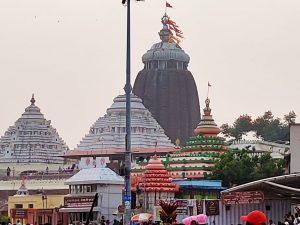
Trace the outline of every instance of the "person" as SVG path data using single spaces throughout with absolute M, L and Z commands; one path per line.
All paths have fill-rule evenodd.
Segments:
M 114 218 L 113 225 L 119 225 L 119 221 L 115 219 Z
M 60 165 L 59 167 L 58 172 L 60 175 L 62 173 L 62 169 Z
M 267 221 L 266 217 L 264 213 L 258 210 L 253 210 L 255 211 L 251 211 L 248 215 L 244 216 L 241 217 L 241 221 L 247 222 L 246 223 L 246 225 L 267 225 Z
M 49 167 L 47 165 L 46 169 L 46 173 L 48 176 L 49 171 Z
M 269 225 L 275 225 L 275 222 L 274 224 L 273 220 L 270 219 L 269 221 Z
M 11 171 L 10 167 L 9 166 L 7 169 L 7 175 L 9 178 Z
M 194 220 L 192 220 L 190 224 L 191 225 L 197 225 L 197 222 Z
M 17 220 L 17 225 L 22 225 L 20 222 L 20 220 Z
M 300 218 L 298 214 L 299 213 L 295 213 L 295 218 L 293 222 L 294 225 L 296 225 L 300 224 Z

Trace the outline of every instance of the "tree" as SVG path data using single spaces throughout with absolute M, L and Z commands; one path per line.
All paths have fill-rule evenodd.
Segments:
M 212 173 L 207 177 L 210 179 L 217 179 L 222 180 L 225 186 L 230 187 L 241 184 L 268 177 L 276 176 L 284 174 L 286 164 L 285 160 L 281 159 L 272 159 L 269 153 L 264 153 L 259 157 L 256 155 L 251 154 L 248 150 L 245 149 L 241 150 L 229 150 L 223 154 L 222 154 L 220 159 L 215 165 L 212 170 Z
M 233 125 L 231 126 L 227 124 L 223 124 L 221 127 L 223 134 L 225 134 L 226 137 L 233 137 L 238 140 L 242 138 L 242 135 L 252 130 L 252 120 L 250 116 L 248 115 L 241 115 L 240 117 L 236 119 Z
M 274 116 L 270 110 L 264 113 L 263 115 L 258 117 L 253 121 L 249 115 L 242 115 L 235 120 L 232 126 L 228 124 L 223 124 L 221 127 L 222 133 L 227 137 L 231 137 L 236 140 L 240 140 L 244 134 L 250 131 L 254 131 L 257 137 L 267 141 L 289 141 L 289 126 L 295 123 L 296 113 L 292 111 L 285 115 L 283 119 L 278 118 L 274 118 Z

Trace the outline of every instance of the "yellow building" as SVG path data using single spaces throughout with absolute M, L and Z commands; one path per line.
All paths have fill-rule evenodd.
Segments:
M 8 201 L 8 214 L 11 219 L 11 223 L 17 223 L 18 219 L 23 224 L 29 223 L 30 224 L 43 224 L 47 223 L 55 225 L 61 223 L 62 223 L 62 219 L 58 212 L 59 208 L 64 205 L 64 195 L 44 195 L 46 194 L 29 195 L 28 191 L 23 182 L 22 181 L 22 185 L 17 192 L 17 194 L 13 196 L 9 196 Z

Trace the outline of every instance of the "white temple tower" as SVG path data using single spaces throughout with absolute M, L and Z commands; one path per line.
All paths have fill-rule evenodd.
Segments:
M 76 150 L 90 150 L 113 149 L 124 149 L 125 145 L 125 139 L 126 131 L 125 133 L 126 110 L 126 100 L 125 95 L 119 95 L 114 100 L 114 102 L 111 107 L 107 109 L 107 113 L 102 117 L 101 117 L 92 125 L 88 134 L 81 141 Z M 174 147 L 169 138 L 165 134 L 163 129 L 152 116 L 148 109 L 142 104 L 142 100 L 133 94 L 131 96 L 131 145 L 132 149 L 155 148 L 170 148 Z
M 35 104 L 35 99 L 33 95 L 30 101 L 31 105 L 27 107 L 21 117 L 16 121 L 14 125 L 9 127 L 5 134 L 0 139 L 0 163 L 12 163 L 29 164 L 37 163 L 58 164 L 62 164 L 64 160 L 61 156 L 64 155 L 68 148 L 63 140 L 59 136 L 55 128 L 51 127 L 51 121 L 45 119 L 39 108 Z

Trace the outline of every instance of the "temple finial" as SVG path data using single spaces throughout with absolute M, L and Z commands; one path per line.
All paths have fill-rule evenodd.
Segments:
M 206 107 L 203 109 L 204 113 L 205 116 L 206 114 L 206 116 L 211 114 L 211 108 L 209 107 L 210 103 L 210 99 L 207 97 L 205 101 L 205 103 Z
M 33 106 L 35 102 L 34 94 L 32 94 L 32 97 L 30 101 Z

